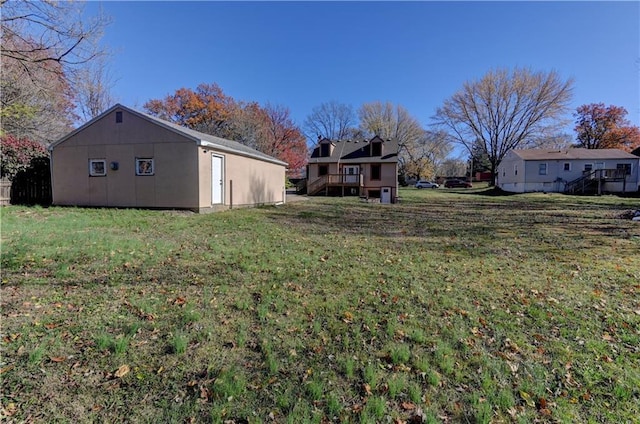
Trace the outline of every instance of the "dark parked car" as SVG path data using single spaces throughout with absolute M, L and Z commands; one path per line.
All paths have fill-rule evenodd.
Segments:
M 445 183 L 445 187 L 448 188 L 471 188 L 472 186 L 471 182 L 466 181 L 457 179 L 453 179 L 451 180 L 447 180 Z

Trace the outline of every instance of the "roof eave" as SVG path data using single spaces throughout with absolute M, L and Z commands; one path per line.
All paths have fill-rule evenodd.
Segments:
M 288 163 L 278 160 L 278 159 L 252 154 L 248 152 L 244 152 L 214 143 L 206 140 L 198 139 L 196 142 L 198 146 L 207 147 L 211 148 L 228 153 L 251 158 L 280 165 L 287 167 Z

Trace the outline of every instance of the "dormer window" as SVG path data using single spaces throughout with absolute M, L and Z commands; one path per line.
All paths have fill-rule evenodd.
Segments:
M 375 142 L 371 143 L 371 156 L 382 156 L 382 143 L 380 142 Z
M 324 143 L 320 144 L 320 156 L 323 157 L 329 157 L 330 155 L 330 144 L 328 143 Z

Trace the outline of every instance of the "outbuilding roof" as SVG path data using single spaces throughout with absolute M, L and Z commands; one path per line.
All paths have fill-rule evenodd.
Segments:
M 600 159 L 604 160 L 609 159 L 638 159 L 638 157 L 632 154 L 619 149 L 595 149 L 571 148 L 562 150 L 536 149 L 530 149 L 512 150 L 512 153 L 524 160 L 590 160 L 588 159 L 596 160 Z
M 169 130 L 191 139 L 199 145 L 216 149 L 222 151 L 286 166 L 289 164 L 250 147 L 235 141 L 199 132 L 153 116 L 135 110 L 127 107 L 120 104 L 116 104 L 109 109 L 50 145 L 48 150 L 52 151 L 57 146 L 105 116 L 117 110 L 124 110 L 143 119 L 163 127 Z

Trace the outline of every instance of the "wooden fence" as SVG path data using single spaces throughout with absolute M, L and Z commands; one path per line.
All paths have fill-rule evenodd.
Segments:
M 5 206 L 10 204 L 11 194 L 11 181 L 10 181 L 6 179 L 1 179 L 0 182 L 0 206 Z
M 10 182 L 3 179 L 1 189 L 1 200 L 5 204 L 36 205 L 49 206 L 52 202 L 52 190 L 49 158 L 39 158 L 32 161 L 31 167 L 24 171 L 20 171 Z M 10 192 L 9 196 L 6 195 L 5 190 Z M 8 185 L 9 189 L 4 187 Z

